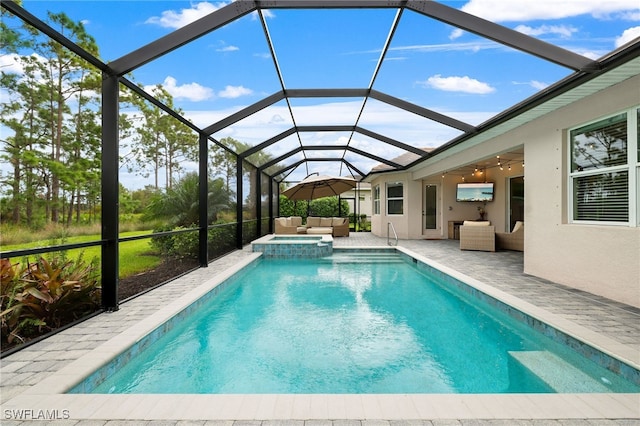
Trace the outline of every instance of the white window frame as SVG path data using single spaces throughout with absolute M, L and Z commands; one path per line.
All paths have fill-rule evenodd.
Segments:
M 379 215 L 381 214 L 380 209 L 380 186 L 379 184 L 374 186 L 373 191 L 373 214 L 375 215 Z
M 617 112 L 568 129 L 567 136 L 567 147 L 568 151 L 567 160 L 568 179 L 567 183 L 568 193 L 568 223 L 602 225 L 636 227 L 640 226 L 640 161 L 638 151 L 639 142 L 638 119 L 640 112 L 640 105 L 630 109 Z M 571 136 L 572 131 L 615 116 L 626 112 L 627 132 L 627 163 L 609 167 L 584 171 L 572 171 L 573 142 Z M 574 180 L 581 177 L 596 175 L 614 172 L 628 172 L 628 221 L 624 222 L 614 221 L 601 221 L 574 219 Z
M 405 188 L 404 182 L 386 182 L 386 192 L 387 216 L 404 216 L 404 186 Z M 401 201 L 402 211 L 401 213 L 390 213 L 389 202 L 391 201 Z M 389 197 L 389 189 L 393 187 L 402 187 L 402 195 L 398 197 Z

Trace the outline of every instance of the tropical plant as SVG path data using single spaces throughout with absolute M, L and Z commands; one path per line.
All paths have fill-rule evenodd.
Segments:
M 47 259 L 41 258 L 34 262 L 25 260 L 23 268 L 18 263 L 12 264 L 9 259 L 2 259 L 0 265 L 1 292 L 0 297 L 0 323 L 2 334 L 3 349 L 14 344 L 23 342 L 31 338 L 45 333 L 81 318 L 99 309 L 101 300 L 101 288 L 99 282 L 99 269 L 96 262 L 86 263 L 81 257 L 75 260 L 62 260 L 58 258 Z
M 154 196 L 147 209 L 147 217 L 151 219 L 167 219 L 171 227 L 191 227 L 199 224 L 199 178 L 197 173 L 193 172 L 187 174 L 171 188 Z M 223 180 L 219 178 L 209 181 L 208 187 L 208 222 L 211 223 L 217 220 L 218 213 L 230 207 L 231 194 L 225 188 Z

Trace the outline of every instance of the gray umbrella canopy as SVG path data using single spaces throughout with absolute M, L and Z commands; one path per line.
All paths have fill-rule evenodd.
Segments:
M 310 200 L 325 197 L 338 195 L 355 187 L 357 182 L 354 178 L 348 177 L 341 177 L 321 176 L 311 176 L 307 178 L 281 193 L 291 200 Z

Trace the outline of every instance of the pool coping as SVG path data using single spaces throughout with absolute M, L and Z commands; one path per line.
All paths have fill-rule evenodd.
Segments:
M 640 418 L 640 394 L 372 394 L 342 395 L 306 394 L 192 395 L 140 395 L 68 394 L 64 393 L 170 318 L 261 256 L 260 252 L 254 253 L 165 306 L 18 395 L 5 402 L 1 407 L 5 416 L 13 410 L 25 410 L 32 413 L 58 413 L 62 407 L 70 419 L 167 420 L 273 420 L 348 419 L 462 419 L 467 418 L 490 419 L 607 418 Z M 640 364 L 640 355 L 630 347 L 581 326 L 402 247 L 394 248 L 469 285 L 488 295 L 517 309 L 616 358 L 620 359 L 637 369 Z M 389 250 L 389 247 L 346 247 L 339 250 Z

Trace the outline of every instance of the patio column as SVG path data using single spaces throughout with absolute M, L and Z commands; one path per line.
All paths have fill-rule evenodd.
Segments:
M 101 202 L 102 246 L 101 250 L 102 274 L 102 290 L 101 295 L 103 308 L 108 311 L 116 311 L 120 308 L 118 303 L 119 265 L 119 166 L 119 77 L 104 74 L 102 84 L 102 147 L 101 170 Z
M 274 179 L 269 175 L 269 181 L 268 198 L 269 202 L 268 207 L 269 217 L 268 234 L 274 233 L 273 225 L 274 213 L 274 202 L 273 204 L 274 196 Z M 279 197 L 276 201 L 279 205 Z
M 236 229 L 236 249 L 242 249 L 243 243 L 243 173 L 243 159 L 239 154 L 236 157 L 237 168 L 236 173 L 236 181 L 237 185 L 236 194 L 237 199 L 236 202 L 237 206 L 236 207 L 237 222 Z
M 208 139 L 206 134 L 200 132 L 199 137 L 199 244 L 198 253 L 199 263 L 201 267 L 208 267 L 208 195 L 209 191 L 208 184 Z
M 256 227 L 257 233 L 257 237 L 261 237 L 262 225 L 261 223 L 262 215 L 261 190 L 262 186 L 262 172 L 257 168 L 256 179 L 256 188 L 255 192 L 256 196 L 256 218 L 257 222 Z

